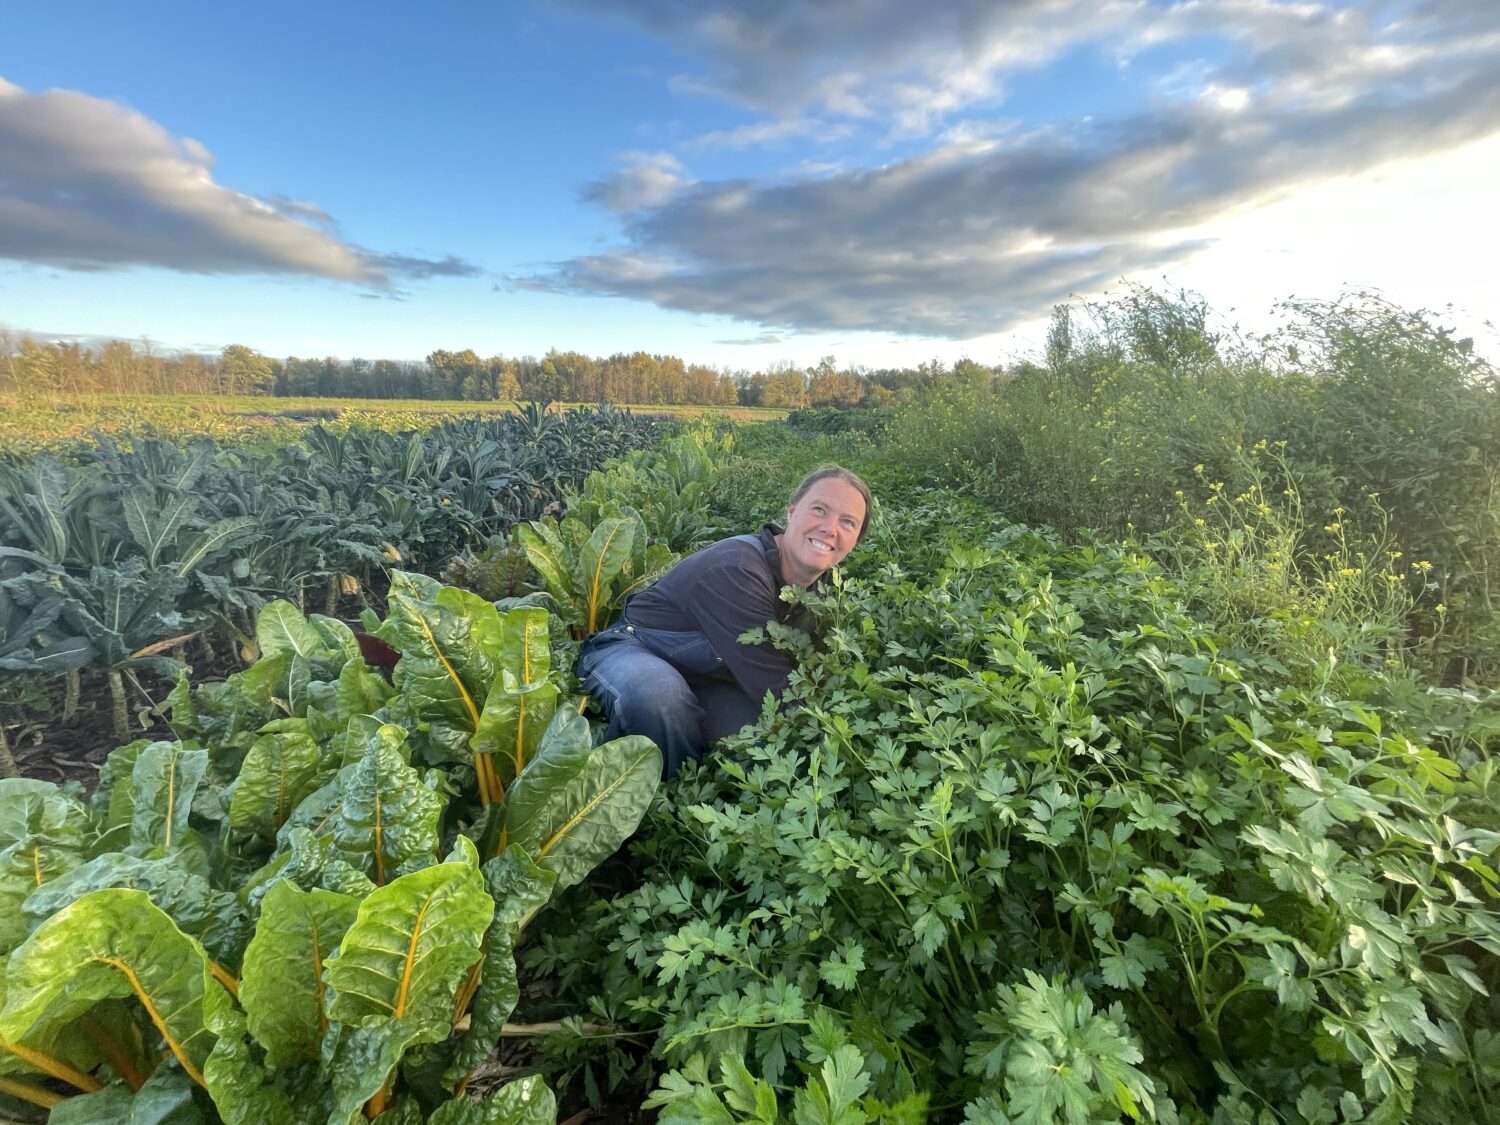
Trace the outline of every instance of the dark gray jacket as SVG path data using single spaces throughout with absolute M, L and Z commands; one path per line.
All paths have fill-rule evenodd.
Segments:
M 804 607 L 782 601 L 779 595 L 785 584 L 781 574 L 780 554 L 774 539 L 783 529 L 767 522 L 752 542 L 746 535 L 720 541 L 680 561 L 651 587 L 631 597 L 625 611 L 630 624 L 642 629 L 700 633 L 710 644 L 725 674 L 733 678 L 752 700 L 760 701 L 768 690 L 779 696 L 793 667 L 790 656 L 766 643 L 751 646 L 738 643 L 738 635 L 775 621 L 810 633 L 813 619 Z M 687 676 L 699 670 L 682 669 Z

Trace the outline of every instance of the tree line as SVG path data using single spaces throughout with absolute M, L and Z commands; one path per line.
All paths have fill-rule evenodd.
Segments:
M 58 394 L 247 395 L 495 402 L 521 400 L 818 408 L 845 408 L 890 405 L 943 378 L 991 380 L 1002 373 L 964 358 L 951 368 L 938 359 L 909 368 L 840 367 L 830 355 L 809 368 L 782 361 L 757 371 L 724 369 L 642 351 L 594 357 L 577 352 L 553 350 L 541 357 L 481 356 L 473 350 L 434 350 L 422 361 L 322 358 L 271 358 L 241 344 L 227 346 L 217 355 L 163 351 L 148 341 L 111 340 L 91 347 L 75 342 L 43 342 L 0 332 L 0 394 Z

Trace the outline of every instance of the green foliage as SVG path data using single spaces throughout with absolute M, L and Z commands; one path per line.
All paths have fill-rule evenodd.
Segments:
M 1177 494 L 1201 504 L 1206 483 L 1221 482 L 1227 496 L 1239 496 L 1257 484 L 1253 450 L 1264 441 L 1280 451 L 1285 476 L 1266 492 L 1273 497 L 1294 480 L 1304 512 L 1327 514 L 1341 507 L 1347 543 L 1368 556 L 1390 548 L 1431 564 L 1417 590 L 1416 632 L 1425 639 L 1419 658 L 1434 675 L 1491 679 L 1500 654 L 1496 645 L 1495 560 L 1500 557 L 1500 402 L 1492 368 L 1426 314 L 1407 312 L 1365 295 L 1330 304 L 1289 303 L 1287 325 L 1271 336 L 1242 343 L 1216 335 L 1202 300 L 1135 289 L 1109 303 L 1060 311 L 1045 366 L 1023 365 L 992 386 L 956 379 L 895 409 L 886 432 L 890 452 L 904 463 L 984 498 L 1017 521 L 1071 531 L 1086 527 L 1117 534 L 1188 530 Z M 1319 559 L 1336 545 L 1313 534 L 1304 545 L 1306 558 Z
M 1233 462 L 1236 477 L 1249 483 L 1236 495 L 1227 494 L 1222 482 L 1205 482 L 1206 499 L 1200 507 L 1179 496 L 1183 528 L 1164 549 L 1173 569 L 1184 576 L 1195 609 L 1244 650 L 1278 661 L 1300 686 L 1344 687 L 1350 676 L 1367 678 L 1377 671 L 1395 671 L 1424 663 L 1422 651 L 1412 652 L 1406 635 L 1415 592 L 1420 590 L 1430 562 L 1404 563 L 1404 554 L 1383 537 L 1379 505 L 1366 502 L 1376 515 L 1366 521 L 1365 544 L 1352 543 L 1342 507 L 1318 520 L 1303 509 L 1300 478 L 1279 447 L 1263 442 Z
M 615 740 L 604 747 L 594 748 L 586 719 L 567 708 L 557 714 L 526 771 L 518 777 L 507 799 L 505 813 L 505 840 L 534 854 L 539 865 L 554 875 L 559 888 L 575 884 L 603 858 L 613 853 L 635 828 L 661 777 L 662 753 L 649 739 L 634 734 Z
M 582 517 L 569 514 L 556 523 L 545 518 L 517 528 L 517 540 L 544 583 L 558 616 L 567 623 L 573 637 L 580 640 L 607 627 L 619 613 L 626 599 L 665 570 L 674 559 L 665 544 L 649 544 L 645 524 L 639 512 L 624 506 L 592 525 Z
M 893 1105 L 925 1091 L 937 1118 L 979 1121 L 1251 1120 L 1266 1105 L 1292 1120 L 1327 1120 L 1315 1106 L 1341 1106 L 1347 1120 L 1487 1120 L 1500 1094 L 1491 1064 L 1500 931 L 1496 778 L 1480 738 L 1441 733 L 1431 745 L 1384 702 L 1370 676 L 1348 678 L 1349 695 L 1295 685 L 1275 661 L 1238 651 L 1185 611 L 1185 592 L 1136 550 L 1091 545 L 1065 550 L 1056 540 L 994 522 L 941 495 L 895 510 L 828 597 L 813 601 L 823 640 L 792 681 L 798 705 L 774 713 L 663 791 L 634 847 L 640 885 L 601 897 L 575 896 L 578 932 L 549 931 L 525 961 L 555 977 L 563 1004 L 583 1002 L 618 1024 L 658 1030 L 657 1049 L 670 1071 L 657 1100 L 722 1120 L 760 1120 L 755 1083 L 768 1084 L 782 1118 L 799 1077 L 823 1065 L 804 1035 L 820 1011 L 832 1012 L 869 1079 L 865 1096 Z
M 138 890 L 112 889 L 95 891 L 47 919 L 11 957 L 6 974 L 7 997 L 0 1015 L 0 1036 L 10 1043 L 31 1040 L 45 1043 L 60 1038 L 60 1031 L 90 1011 L 97 1003 L 112 997 L 135 997 L 149 1015 L 156 1032 L 190 1078 L 202 1085 L 202 1069 L 216 1038 L 210 1025 L 217 1011 L 229 1004 L 228 994 L 212 977 L 203 948 L 178 930 L 170 918 Z
M 336 954 L 345 933 L 353 922 L 360 902 L 355 897 L 322 890 L 303 891 L 290 881 L 279 881 L 263 896 L 256 931 L 245 952 L 239 998 L 247 1017 L 248 1030 L 265 1047 L 269 1065 L 286 1068 L 299 1060 L 316 1060 L 326 1026 L 327 1014 L 324 998 L 323 966 Z
M 588 477 L 580 493 L 566 497 L 567 514 L 559 520 L 544 519 L 516 528 L 515 542 L 540 577 L 551 604 L 576 641 L 607 627 L 619 614 L 626 599 L 665 571 L 675 560 L 674 551 L 692 550 L 717 536 L 719 528 L 708 521 L 707 499 L 732 438 L 715 438 L 707 427 L 702 426 L 651 449 L 637 452 Z
M 184 448 L 140 434 L 127 442 L 104 438 L 65 461 L 50 455 L 0 464 L 0 670 L 50 673 L 90 666 L 111 670 L 120 741 L 128 738 L 122 673 L 143 670 L 171 678 L 177 673 L 174 660 L 216 636 L 256 653 L 248 643 L 257 611 L 276 598 L 334 613 L 342 598 L 362 596 L 390 563 L 432 572 L 471 546 L 506 536 L 515 523 L 532 517 L 608 459 L 660 438 L 661 424 L 611 408 L 448 422 L 424 432 L 386 433 L 376 429 L 311 427 L 297 441 L 234 449 L 203 438 Z
M 732 445 L 732 433 L 717 437 L 708 426 L 702 424 L 655 447 L 628 454 L 604 469 L 590 473 L 578 495 L 568 497 L 568 510 L 591 527 L 629 507 L 640 514 L 654 541 L 666 544 L 675 553 L 688 553 L 730 533 L 710 523 L 706 498 Z
M 399 1121 L 551 1122 L 556 1104 L 539 1079 L 513 1084 L 476 1103 L 460 1095 L 501 1034 L 519 993 L 513 953 L 522 931 L 559 887 L 576 883 L 635 830 L 661 778 L 660 751 L 642 738 L 596 745 L 574 702 L 559 703 L 545 611 L 523 607 L 504 612 L 466 592 L 398 573 L 380 634 L 406 646 L 390 686 L 366 667 L 348 627 L 279 602 L 265 608 L 255 632 L 260 661 L 225 682 L 193 688 L 185 676 L 169 701 L 180 741 L 132 742 L 113 753 L 88 804 L 46 781 L 0 780 L 0 903 L 9 906 L 0 939 L 11 954 L 0 1011 L 0 1067 L 63 1082 L 71 1094 L 63 1119 L 82 1121 L 181 1112 L 261 1125 L 394 1114 Z M 470 742 L 508 766 L 509 799 L 479 800 Z M 172 1084 L 151 1074 L 163 1051 L 176 1059 Z M 463 694 L 484 702 L 479 724 L 464 721 Z

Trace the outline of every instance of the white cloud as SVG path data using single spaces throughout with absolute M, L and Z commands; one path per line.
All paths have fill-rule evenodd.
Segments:
M 891 123 L 900 137 L 925 133 L 959 109 L 997 99 L 1001 70 L 1040 68 L 1079 42 L 1136 33 L 1148 6 L 1141 0 L 951 0 L 935 5 L 914 4 L 907 0 L 851 0 L 842 4 L 815 0 L 724 0 L 706 5 L 695 0 L 640 0 L 624 8 L 610 0 L 571 0 L 574 6 L 632 21 L 704 64 L 704 70 L 678 75 L 671 85 L 679 93 L 710 94 L 781 117 L 803 116 L 813 112 L 854 119 L 880 119 Z
M 1128 118 L 1092 118 L 1046 130 L 958 120 L 927 153 L 873 168 L 778 183 L 740 180 L 700 183 L 625 217 L 619 249 L 566 262 L 531 283 L 565 291 L 622 296 L 781 328 L 883 331 L 965 339 L 990 334 L 1033 318 L 1058 299 L 1096 291 L 1122 277 L 1162 272 L 1207 252 L 1224 222 L 1335 179 L 1362 175 L 1390 162 L 1442 153 L 1500 132 L 1500 5 L 1488 0 L 1399 0 L 1381 5 L 1379 22 L 1361 6 L 1262 0 L 1191 0 L 1170 6 L 1124 3 L 1082 6 L 1067 0 L 1029 0 L 1009 5 L 953 3 L 936 10 L 883 0 L 827 5 L 808 0 L 741 0 L 716 6 L 713 21 L 699 20 L 682 0 L 648 0 L 634 12 L 665 35 L 685 35 L 709 49 L 710 76 L 721 91 L 770 109 L 828 99 L 832 87 L 878 111 L 892 133 L 931 128 L 966 105 L 994 95 L 994 76 L 1112 28 L 1122 52 L 1213 35 L 1221 47 L 1180 65 L 1149 107 Z M 891 78 L 935 59 L 926 81 L 913 84 Z M 867 72 L 869 83 L 843 80 Z
M 331 233 L 332 219 L 316 205 L 276 196 L 261 200 L 216 183 L 213 176 L 214 158 L 199 141 L 171 136 L 161 125 L 120 104 L 73 91 L 53 90 L 33 94 L 0 80 L 0 258 L 85 270 L 154 266 L 191 272 L 304 274 L 385 287 L 394 275 L 472 274 L 475 268 L 454 258 L 435 260 L 373 253 L 343 241 Z
M 659 205 L 692 182 L 677 159 L 668 153 L 626 152 L 619 157 L 628 167 L 612 176 L 586 185 L 581 194 L 585 200 L 598 203 L 611 211 L 622 213 L 631 212 Z
M 852 129 L 848 124 L 832 123 L 810 118 L 784 118 L 768 121 L 756 122 L 729 129 L 717 130 L 699 135 L 688 142 L 690 147 L 739 149 L 778 144 L 789 140 L 804 139 L 825 143 L 843 139 L 851 135 Z

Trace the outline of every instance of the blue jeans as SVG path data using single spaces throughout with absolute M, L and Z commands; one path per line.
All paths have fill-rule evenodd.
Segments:
M 623 620 L 586 640 L 576 671 L 585 692 L 597 701 L 608 718 L 605 740 L 632 734 L 646 735 L 663 750 L 665 779 L 673 776 L 688 757 L 699 759 L 708 743 L 734 733 L 758 717 L 761 706 L 723 672 L 724 665 L 702 633 L 636 628 Z

